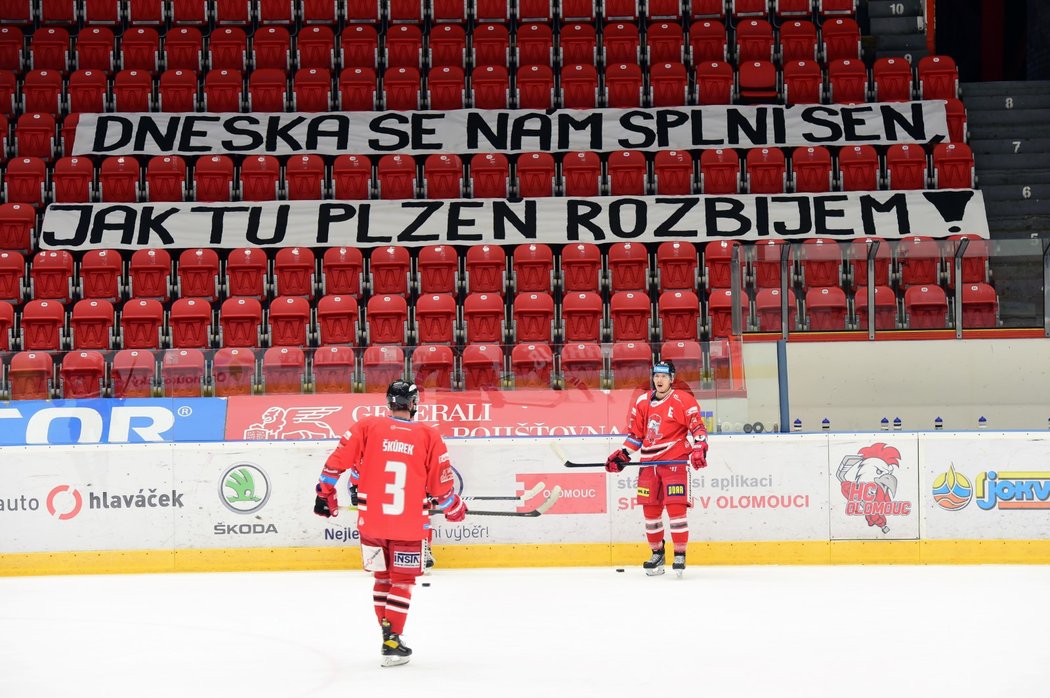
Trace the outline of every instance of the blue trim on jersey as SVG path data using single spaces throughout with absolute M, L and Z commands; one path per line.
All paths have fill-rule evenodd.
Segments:
M 437 504 L 436 508 L 443 511 L 448 508 L 452 504 L 455 499 L 455 494 L 453 493 L 448 499 L 443 502 Z
M 338 478 L 333 478 L 329 476 L 322 474 L 318 480 L 323 483 L 335 486 L 338 482 Z
M 641 440 L 637 440 L 629 437 L 625 437 L 625 441 L 634 445 L 641 446 L 642 442 Z
M 400 418 L 390 415 L 385 415 L 390 419 L 391 419 L 395 421 L 407 423 L 412 423 L 413 419 L 408 419 Z

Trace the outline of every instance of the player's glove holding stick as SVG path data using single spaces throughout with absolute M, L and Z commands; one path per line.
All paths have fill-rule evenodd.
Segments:
M 605 469 L 611 473 L 618 473 L 623 471 L 626 466 L 630 461 L 630 454 L 625 448 L 621 448 L 609 455 L 606 461 Z
M 708 443 L 705 435 L 698 436 L 693 444 L 693 448 L 689 455 L 689 462 L 690 466 L 697 470 L 708 466 L 707 459 Z

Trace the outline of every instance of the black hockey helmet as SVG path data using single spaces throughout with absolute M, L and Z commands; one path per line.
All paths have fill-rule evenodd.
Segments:
M 415 384 L 401 379 L 397 379 L 390 383 L 386 393 L 387 405 L 390 410 L 408 410 L 413 417 L 416 411 L 418 400 L 418 390 Z
M 652 369 L 652 375 L 663 374 L 669 375 L 673 378 L 676 372 L 673 362 L 669 360 L 662 360 L 656 363 L 655 363 Z

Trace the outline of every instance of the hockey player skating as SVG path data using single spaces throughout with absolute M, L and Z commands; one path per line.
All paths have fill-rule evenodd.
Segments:
M 684 465 L 643 466 L 638 477 L 637 498 L 643 507 L 646 536 L 652 550 L 652 557 L 642 565 L 649 576 L 664 574 L 666 545 L 664 540 L 663 509 L 667 510 L 674 551 L 673 568 L 679 576 L 684 572 L 688 537 L 687 509 L 692 506 L 690 476 L 685 461 L 696 470 L 707 466 L 706 456 L 708 449 L 707 434 L 696 399 L 687 390 L 674 390 L 675 367 L 671 361 L 659 361 L 652 368 L 652 391 L 642 394 L 631 408 L 623 446 L 607 458 L 606 471 L 620 473 L 630 461 L 632 451 L 640 451 L 641 462 L 681 460 Z
M 357 488 L 358 524 L 364 568 L 374 575 L 374 608 L 383 636 L 382 648 L 383 666 L 395 666 L 407 663 L 412 652 L 401 639 L 408 613 L 415 580 L 424 570 L 431 498 L 449 522 L 461 522 L 467 513 L 466 505 L 455 491 L 452 468 L 445 444 L 437 431 L 426 425 L 412 421 L 417 409 L 418 393 L 416 385 L 397 379 L 388 386 L 386 396 L 390 415 L 369 417 L 360 420 L 344 433 L 338 446 L 326 461 L 317 485 L 314 513 L 326 517 L 338 515 L 336 485 L 341 474 L 347 470 Z

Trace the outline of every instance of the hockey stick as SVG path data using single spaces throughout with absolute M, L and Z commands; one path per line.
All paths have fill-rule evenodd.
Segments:
M 492 511 L 468 510 L 467 514 L 474 516 L 515 517 L 537 517 L 547 512 L 558 500 L 562 493 L 562 488 L 557 485 L 551 490 L 550 495 L 538 506 L 534 509 L 525 512 L 507 511 Z M 432 509 L 428 512 L 432 515 L 443 513 L 438 509 Z
M 625 466 L 656 466 L 679 465 L 685 465 L 690 462 L 686 460 L 667 460 L 665 461 L 629 462 L 624 464 Z M 573 468 L 583 468 L 600 467 L 604 468 L 606 465 L 604 462 L 600 463 L 579 463 L 567 460 L 564 463 L 564 467 Z
M 520 495 L 514 496 L 466 496 L 462 499 L 469 501 L 515 501 L 524 502 L 531 499 L 543 491 L 545 484 L 541 481 L 531 488 L 527 490 Z
M 546 485 L 540 482 L 519 496 L 484 496 L 462 497 L 466 501 L 512 501 L 523 503 L 541 493 Z M 561 487 L 556 487 L 558 496 L 554 496 L 554 491 L 552 490 L 551 496 L 537 507 L 536 511 L 543 509 L 540 513 L 545 513 L 561 494 Z M 491 515 L 502 515 L 535 516 L 531 512 L 499 512 Z M 344 510 L 357 511 L 358 507 L 352 505 L 339 507 Z M 430 510 L 431 515 L 440 510 Z M 472 510 L 468 513 L 480 513 Z

